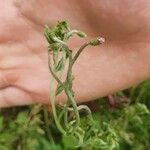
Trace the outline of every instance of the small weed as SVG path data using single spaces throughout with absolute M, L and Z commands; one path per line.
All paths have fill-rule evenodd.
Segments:
M 74 56 L 73 53 L 71 49 L 67 46 L 67 41 L 74 35 L 76 35 L 82 38 L 83 38 L 87 35 L 81 31 L 76 30 L 70 28 L 67 22 L 63 21 L 59 22 L 51 29 L 50 30 L 48 26 L 45 26 L 44 34 L 48 42 L 48 64 L 51 75 L 52 75 L 50 83 L 50 100 L 52 108 L 52 110 L 55 122 L 58 129 L 65 137 L 72 136 L 74 139 L 74 145 L 75 147 L 79 147 L 83 144 L 85 140 L 90 140 L 85 138 L 87 133 L 82 127 L 80 121 L 80 112 L 85 111 L 86 111 L 88 118 L 89 126 L 89 130 L 94 123 L 91 113 L 91 110 L 85 105 L 81 105 L 77 106 L 75 99 L 74 100 L 75 93 L 72 88 L 73 84 L 73 79 L 74 79 L 72 71 L 73 66 L 81 53 L 87 46 L 96 46 L 101 44 L 104 43 L 104 38 L 101 37 L 93 39 L 88 42 L 84 43 L 78 50 Z M 67 99 L 65 104 L 64 104 L 59 108 L 57 110 L 56 103 L 56 97 L 62 92 L 66 93 L 65 94 Z M 61 76 L 66 68 L 67 68 L 67 72 L 65 74 L 65 80 L 61 81 Z M 57 83 L 57 87 L 55 91 L 52 89 L 54 89 L 53 84 L 53 79 L 55 79 Z M 88 131 L 91 132 L 95 132 L 93 131 Z

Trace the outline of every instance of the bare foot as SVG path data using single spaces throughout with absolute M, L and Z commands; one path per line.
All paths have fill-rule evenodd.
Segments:
M 115 2 L 111 0 L 107 1 L 73 0 L 74 1 L 64 0 L 62 4 L 60 0 L 38 0 L 36 1 L 32 0 L 28 1 L 22 0 L 6 0 L 0 2 L 0 83 L 0 106 L 2 107 L 27 104 L 40 102 L 44 103 L 48 103 L 49 85 L 49 73 L 47 65 L 47 54 L 46 41 L 43 36 L 43 27 L 47 22 L 50 26 L 58 20 L 68 20 L 74 28 L 80 29 L 86 32 L 90 38 L 100 35 L 106 38 L 106 43 L 102 46 L 94 48 L 89 47 L 81 56 L 74 68 L 75 77 L 74 89 L 76 93 L 76 97 L 78 102 L 88 101 L 114 92 L 123 89 L 127 88 L 141 81 L 150 77 L 150 22 L 150 1 L 144 0 L 140 0 L 134 2 L 130 0 L 116 1 Z M 82 43 L 75 39 L 71 46 L 75 49 Z M 61 100 L 65 99 L 62 95 Z

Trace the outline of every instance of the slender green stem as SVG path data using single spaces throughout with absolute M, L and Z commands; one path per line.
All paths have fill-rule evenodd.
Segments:
M 67 53 L 69 57 L 69 63 L 67 73 L 66 81 L 68 84 L 70 89 L 72 89 L 72 54 L 68 48 L 67 49 Z
M 71 103 L 73 107 L 75 113 L 76 119 L 76 125 L 77 127 L 80 123 L 80 119 L 79 112 L 77 108 L 77 106 L 71 91 L 67 88 L 65 88 L 65 92 L 67 96 L 68 100 L 70 100 Z
M 60 106 L 64 108 L 61 108 L 62 110 L 59 114 L 58 118 L 60 122 L 61 120 L 61 119 L 63 116 L 66 110 L 66 103 L 64 106 Z
M 63 128 L 60 123 L 57 115 L 55 101 L 55 97 L 54 92 L 52 88 L 53 83 L 51 82 L 53 82 L 53 78 L 51 78 L 50 83 L 50 90 L 49 94 L 51 94 L 49 96 L 52 108 L 52 110 L 55 122 L 57 127 L 61 133 L 65 135 L 66 133 L 64 129 Z M 52 69 L 50 65 L 50 59 L 48 54 L 48 61 L 49 59 L 48 64 L 50 67 L 48 68 L 52 70 Z M 54 75 L 56 74 L 52 74 L 53 70 L 51 73 L 53 76 L 56 81 L 56 79 Z M 63 84 L 59 82 L 57 82 L 60 84 Z
M 70 100 L 72 104 L 75 114 L 76 118 L 76 125 L 79 125 L 80 121 L 80 118 L 78 108 L 74 99 L 74 96 L 72 94 L 72 68 L 74 63 L 77 59 L 83 50 L 83 49 L 89 45 L 89 43 L 84 43 L 86 44 L 82 45 L 72 60 L 72 54 L 69 49 L 70 48 L 66 47 L 67 53 L 69 57 L 69 64 L 68 68 L 66 81 L 68 84 L 68 86 L 65 90 L 66 94 L 68 98 L 68 100 Z
M 66 34 L 66 39 L 69 39 L 72 35 L 77 33 L 79 31 L 75 30 L 72 30 Z
M 58 52 L 53 52 L 53 58 L 54 66 L 54 70 L 57 66 L 58 56 Z
M 60 124 L 60 122 L 58 120 L 56 109 L 54 105 L 56 104 L 52 104 L 52 110 L 55 122 L 57 127 L 61 133 L 65 135 L 66 133 L 66 132 Z
M 52 109 L 53 114 L 56 125 L 60 132 L 65 135 L 66 133 L 62 126 L 61 125 L 58 118 L 56 110 L 55 99 L 54 92 L 52 90 L 52 86 L 51 88 L 52 82 L 50 85 L 50 98 Z
M 52 75 L 59 84 L 62 85 L 63 83 L 62 82 L 53 71 L 51 65 L 50 58 L 50 54 L 48 52 L 48 63 L 49 69 Z
M 60 113 L 58 118 L 60 123 L 63 116 L 64 121 L 63 119 L 64 123 L 65 126 L 67 130 L 68 128 L 69 130 L 68 121 L 68 104 L 65 104 L 63 107 L 62 111 Z
M 73 65 L 81 53 L 86 47 L 90 45 L 90 43 L 86 43 L 82 45 L 77 52 L 74 57 L 72 61 L 72 65 Z
M 44 118 L 46 126 L 46 130 L 49 141 L 54 144 L 54 140 L 51 133 L 50 128 L 49 124 L 50 126 L 50 124 L 48 116 L 48 111 L 46 106 L 43 106 Z
M 66 107 L 66 110 L 64 114 L 64 123 L 67 129 L 69 128 L 68 123 L 68 112 Z

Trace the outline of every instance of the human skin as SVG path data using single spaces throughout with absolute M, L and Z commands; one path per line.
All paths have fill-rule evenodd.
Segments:
M 24 0 L 1 0 L 0 3 L 0 107 L 4 107 L 29 104 L 34 103 L 49 103 L 49 80 L 50 76 L 47 64 L 47 43 L 43 35 L 43 28 L 44 24 L 52 25 L 59 20 L 66 20 L 70 23 L 72 27 L 85 31 L 88 35 L 89 39 L 98 35 L 105 37 L 106 43 L 97 47 L 89 47 L 82 53 L 74 67 L 73 71 L 75 75 L 74 88 L 77 102 L 83 102 L 95 99 L 102 96 L 130 87 L 150 77 L 150 1 L 146 0 L 121 0 L 104 0 L 106 1 L 98 0 L 71 0 L 32 0 L 28 1 Z M 72 49 L 77 49 L 84 41 L 80 41 L 75 38 L 71 43 Z M 58 99 L 60 104 L 65 98 L 62 94 Z

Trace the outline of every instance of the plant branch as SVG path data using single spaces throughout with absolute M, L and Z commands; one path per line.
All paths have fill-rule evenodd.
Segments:
M 50 55 L 48 51 L 48 63 L 49 69 L 52 75 L 58 83 L 58 84 L 62 85 L 63 83 L 57 76 L 53 71 L 51 65 L 50 59 Z
M 80 119 L 79 112 L 77 108 L 77 105 L 75 101 L 71 92 L 71 90 L 70 92 L 67 86 L 65 89 L 65 92 L 67 96 L 68 100 L 70 100 L 70 102 L 71 102 L 75 113 L 76 119 L 76 125 L 77 127 L 80 123 Z
M 67 48 L 67 53 L 69 57 L 69 64 L 67 74 L 66 80 L 68 83 L 71 90 L 72 87 L 72 81 L 71 77 L 72 69 L 72 60 L 73 62 L 72 57 L 72 52 L 68 49 Z
M 86 47 L 90 45 L 90 43 L 86 43 L 82 45 L 77 52 L 74 57 L 72 61 L 72 67 L 73 65 L 81 53 Z
M 65 135 L 66 133 L 62 126 L 61 125 L 58 119 L 58 117 L 56 109 L 55 100 L 55 96 L 52 90 L 52 82 L 53 78 L 52 80 L 51 78 L 50 89 L 49 95 L 52 108 L 53 116 L 57 127 L 61 133 Z

